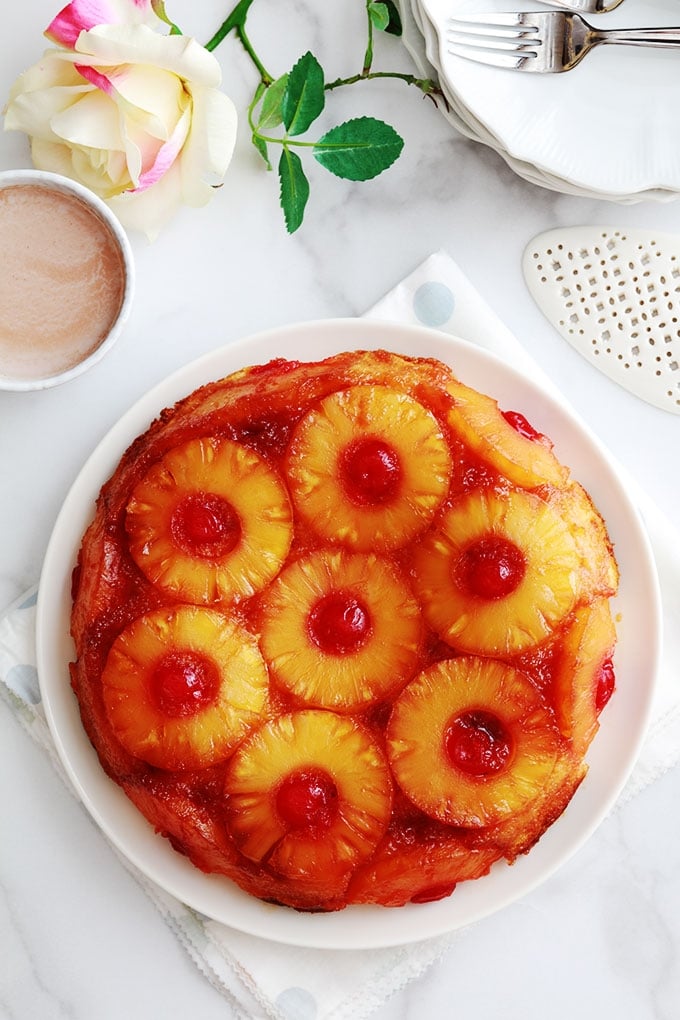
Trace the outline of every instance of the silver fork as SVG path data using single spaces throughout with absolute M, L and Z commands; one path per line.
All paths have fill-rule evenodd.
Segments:
M 591 26 L 577 14 L 560 11 L 523 13 L 496 13 L 480 14 L 472 18 L 449 18 L 447 25 L 447 50 L 453 55 L 501 68 L 543 73 L 567 71 L 574 67 L 590 49 L 599 44 L 619 44 L 653 47 L 680 47 L 680 27 L 635 28 L 602 30 Z
M 610 12 L 621 4 L 624 0 L 539 0 L 539 2 L 552 6 L 564 8 L 581 13 L 593 13 L 597 14 Z

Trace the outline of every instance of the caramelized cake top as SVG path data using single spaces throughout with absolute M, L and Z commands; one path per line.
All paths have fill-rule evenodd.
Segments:
M 101 492 L 74 571 L 72 626 L 77 655 L 70 671 L 84 726 L 105 770 L 154 826 L 200 869 L 225 875 L 253 895 L 303 910 L 334 910 L 362 901 L 395 905 L 441 898 L 462 881 L 480 877 L 498 860 L 527 852 L 565 808 L 586 772 L 584 757 L 614 683 L 612 660 L 615 637 L 608 601 L 617 589 L 618 571 L 604 522 L 590 498 L 554 453 L 551 442 L 520 413 L 465 385 L 439 361 L 355 350 L 314 363 L 277 360 L 208 384 L 165 411 L 129 448 Z

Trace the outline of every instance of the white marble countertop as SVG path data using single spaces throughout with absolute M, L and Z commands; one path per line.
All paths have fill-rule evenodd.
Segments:
M 676 451 L 680 443 L 680 418 L 639 402 L 588 366 L 543 319 L 526 290 L 521 273 L 522 250 L 538 232 L 560 226 L 599 224 L 680 233 L 680 203 L 623 205 L 566 197 L 519 181 L 494 153 L 455 134 L 432 104 L 395 82 L 371 82 L 334 97 L 338 119 L 369 112 L 393 124 L 407 141 L 403 155 L 390 171 L 371 183 L 353 185 L 312 169 L 312 193 L 303 229 L 291 237 L 284 232 L 274 177 L 262 170 L 243 125 L 225 185 L 208 209 L 181 212 L 153 246 L 136 237 L 137 294 L 129 324 L 115 349 L 91 372 L 66 386 L 35 394 L 0 393 L 0 606 L 6 605 L 37 580 L 51 527 L 67 490 L 89 452 L 131 403 L 170 371 L 218 345 L 265 328 L 300 320 L 361 314 L 430 253 L 444 247 L 613 453 L 677 524 L 680 493 Z M 567 1020 L 615 1015 L 618 1020 L 677 1020 L 680 1010 L 680 772 L 676 768 L 606 820 L 584 848 L 553 878 L 520 902 L 469 930 L 445 959 L 373 1013 L 375 1020 L 401 1020 L 458 1015 L 511 1020 Z M 111 1020 L 190 1016 L 211 1020 L 236 1014 L 195 967 L 140 888 L 112 854 L 101 835 L 0 701 L 0 1017 L 15 1020 Z M 333 6 L 258 0 L 253 7 L 251 33 L 270 66 L 284 71 L 309 46 L 336 74 L 361 63 L 364 7 L 360 1 Z M 59 5 L 35 0 L 4 12 L 0 96 L 43 49 L 42 31 Z M 252 71 L 232 39 L 218 50 L 227 90 L 243 113 L 253 88 Z M 171 13 L 200 38 L 208 38 L 228 9 L 215 0 L 197 6 L 177 0 Z M 22 135 L 0 134 L 0 169 L 28 165 L 27 141 Z M 394 41 L 381 40 L 382 66 L 410 66 Z

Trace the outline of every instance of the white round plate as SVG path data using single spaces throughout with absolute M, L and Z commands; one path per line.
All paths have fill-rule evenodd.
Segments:
M 214 351 L 172 375 L 135 404 L 111 430 L 84 465 L 58 516 L 44 561 L 37 611 L 37 661 L 44 704 L 58 753 L 82 801 L 110 840 L 141 872 L 175 897 L 207 916 L 239 930 L 281 942 L 320 948 L 369 948 L 396 945 L 451 931 L 497 911 L 544 881 L 583 844 L 613 804 L 634 764 L 646 727 L 656 675 L 660 643 L 660 605 L 655 570 L 645 534 L 624 487 L 595 439 L 562 407 L 503 361 L 471 344 L 424 328 L 350 319 L 305 323 L 267 332 Z M 70 689 L 68 665 L 74 654 L 69 632 L 71 574 L 83 533 L 92 516 L 96 497 L 127 447 L 162 410 L 201 385 L 247 365 L 264 363 L 275 357 L 313 361 L 344 350 L 379 348 L 409 355 L 435 357 L 450 365 L 461 380 L 496 397 L 504 409 L 518 410 L 555 441 L 556 452 L 591 493 L 608 524 L 621 569 L 621 585 L 615 608 L 620 624 L 616 658 L 617 690 L 604 712 L 590 758 L 590 772 L 566 811 L 529 854 L 510 867 L 501 862 L 482 880 L 461 884 L 447 900 L 393 909 L 372 906 L 350 907 L 332 914 L 309 914 L 267 904 L 247 895 L 223 877 L 203 875 L 156 833 L 116 785 L 107 778 L 81 725 L 77 702 Z
M 417 0 L 439 36 L 439 60 L 433 60 L 458 103 L 497 141 L 495 147 L 513 160 L 534 165 L 543 175 L 561 180 L 582 191 L 617 200 L 641 198 L 668 198 L 680 191 L 680 140 L 674 128 L 680 96 L 680 76 L 676 75 L 677 52 L 644 47 L 601 46 L 586 56 L 581 64 L 566 74 L 534 74 L 498 69 L 449 55 L 446 45 L 447 19 L 457 15 L 473 18 L 480 8 L 477 0 Z M 663 0 L 630 0 L 606 15 L 586 16 L 596 27 L 680 26 L 678 7 Z M 513 0 L 487 0 L 483 11 L 550 10 L 529 0 L 519 5 Z

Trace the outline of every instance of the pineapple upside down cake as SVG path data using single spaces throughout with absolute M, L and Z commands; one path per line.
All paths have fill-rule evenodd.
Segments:
M 604 521 L 589 496 L 555 455 L 550 441 L 515 411 L 501 411 L 495 400 L 463 384 L 439 361 L 355 350 L 312 363 L 275 360 L 202 387 L 163 413 L 128 449 L 100 495 L 74 571 L 72 682 L 85 728 L 104 768 L 160 834 L 202 871 L 226 876 L 255 897 L 303 910 L 336 910 L 357 902 L 394 906 L 443 898 L 461 881 L 481 878 L 494 863 L 526 853 L 565 809 L 587 771 L 585 756 L 615 682 L 612 659 L 616 637 L 609 604 L 618 587 L 618 569 Z

